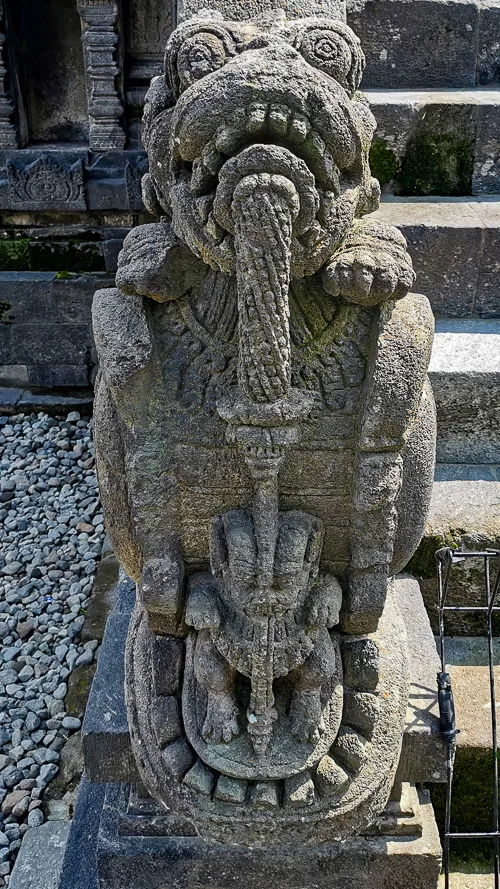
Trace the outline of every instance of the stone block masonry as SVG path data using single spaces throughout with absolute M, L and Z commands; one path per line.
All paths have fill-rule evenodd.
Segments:
M 58 277 L 55 272 L 0 272 L 0 386 L 28 386 L 40 388 L 88 387 L 92 383 L 95 361 L 90 319 L 90 308 L 95 287 L 107 282 L 105 274 L 98 275 Z

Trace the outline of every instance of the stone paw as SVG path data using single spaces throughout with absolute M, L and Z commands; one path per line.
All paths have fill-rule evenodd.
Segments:
M 240 734 L 240 728 L 238 723 L 237 714 L 238 710 L 237 705 L 232 696 L 228 694 L 213 694 L 209 693 L 208 698 L 206 715 L 202 731 L 202 735 L 205 740 L 214 743 L 229 743 L 232 739 Z

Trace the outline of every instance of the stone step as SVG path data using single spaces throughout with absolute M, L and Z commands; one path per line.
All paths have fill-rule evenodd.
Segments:
M 403 90 L 369 91 L 365 93 L 377 121 L 377 129 L 370 155 L 372 172 L 379 180 L 384 192 L 402 195 L 472 195 L 500 193 L 500 86 L 487 88 L 431 90 Z
M 496 0 L 419 0 L 415 3 L 404 0 L 347 0 L 347 21 L 359 37 L 367 59 L 363 88 L 417 88 L 472 87 L 477 84 L 487 84 L 499 81 L 498 44 L 500 37 L 500 3 Z
M 436 402 L 438 425 L 437 458 L 440 463 L 473 464 L 491 464 L 500 463 L 500 321 L 477 319 L 438 319 L 429 371 Z
M 434 632 L 438 632 L 437 592 L 435 551 L 444 546 L 449 546 L 470 551 L 479 551 L 490 548 L 500 550 L 500 466 L 443 464 L 437 464 L 430 511 L 422 541 L 406 569 L 418 578 L 426 607 Z M 453 567 L 449 586 L 448 605 L 485 605 L 483 562 L 479 559 L 465 561 Z M 485 617 L 477 614 L 447 612 L 445 631 L 454 636 L 473 635 L 480 636 L 486 633 Z M 500 619 L 497 615 L 494 619 L 495 635 L 500 635 Z
M 407 240 L 417 276 L 415 291 L 427 294 L 436 315 L 458 318 L 473 315 L 484 317 L 500 317 L 500 282 L 499 267 L 500 245 L 500 196 L 491 196 L 460 198 L 402 198 L 387 195 L 373 218 L 399 226 Z

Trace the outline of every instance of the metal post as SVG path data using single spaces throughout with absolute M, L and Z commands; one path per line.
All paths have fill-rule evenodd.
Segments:
M 445 878 L 445 889 L 449 889 L 450 839 L 489 839 L 493 840 L 495 889 L 500 889 L 500 835 L 498 745 L 493 639 L 493 614 L 500 611 L 500 607 L 495 604 L 500 586 L 500 551 L 488 550 L 480 552 L 454 551 L 450 548 L 444 548 L 436 551 L 438 597 L 439 641 L 441 669 L 438 679 L 441 731 L 448 748 L 447 763 L 447 785 L 443 850 L 443 862 Z M 485 614 L 487 619 L 487 635 L 492 735 L 493 770 L 493 831 L 477 832 L 451 832 L 451 808 L 453 773 L 457 730 L 455 726 L 455 720 L 451 682 L 446 670 L 445 645 L 445 613 L 450 612 L 475 612 Z M 472 606 L 446 605 L 450 579 L 453 565 L 469 559 L 482 559 L 484 566 L 485 605 Z M 490 563 L 493 558 L 499 561 L 495 582 L 491 590 Z

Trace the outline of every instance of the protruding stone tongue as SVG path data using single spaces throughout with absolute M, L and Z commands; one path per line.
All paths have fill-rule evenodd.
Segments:
M 289 423 L 307 414 L 308 407 L 291 387 L 291 352 L 288 299 L 293 234 L 312 225 L 317 209 L 317 195 L 312 175 L 304 163 L 282 147 L 255 144 L 228 161 L 221 171 L 213 212 L 219 224 L 234 235 L 239 315 L 239 339 L 238 388 L 234 396 L 218 405 L 243 453 L 254 483 L 253 519 L 258 552 L 257 585 L 252 601 L 247 609 L 253 624 L 251 651 L 251 693 L 248 711 L 248 729 L 257 756 L 261 759 L 266 756 L 277 716 L 273 694 L 275 625 L 278 616 L 274 593 L 274 563 L 279 521 L 278 473 L 287 445 L 296 439 L 296 429 Z
M 238 375 L 240 386 L 252 402 L 274 402 L 287 396 L 291 379 L 291 360 L 288 295 L 290 276 L 292 225 L 300 209 L 299 198 L 293 183 L 282 175 L 262 173 L 245 176 L 240 182 L 233 193 L 232 212 L 235 230 L 235 244 L 240 338 Z

